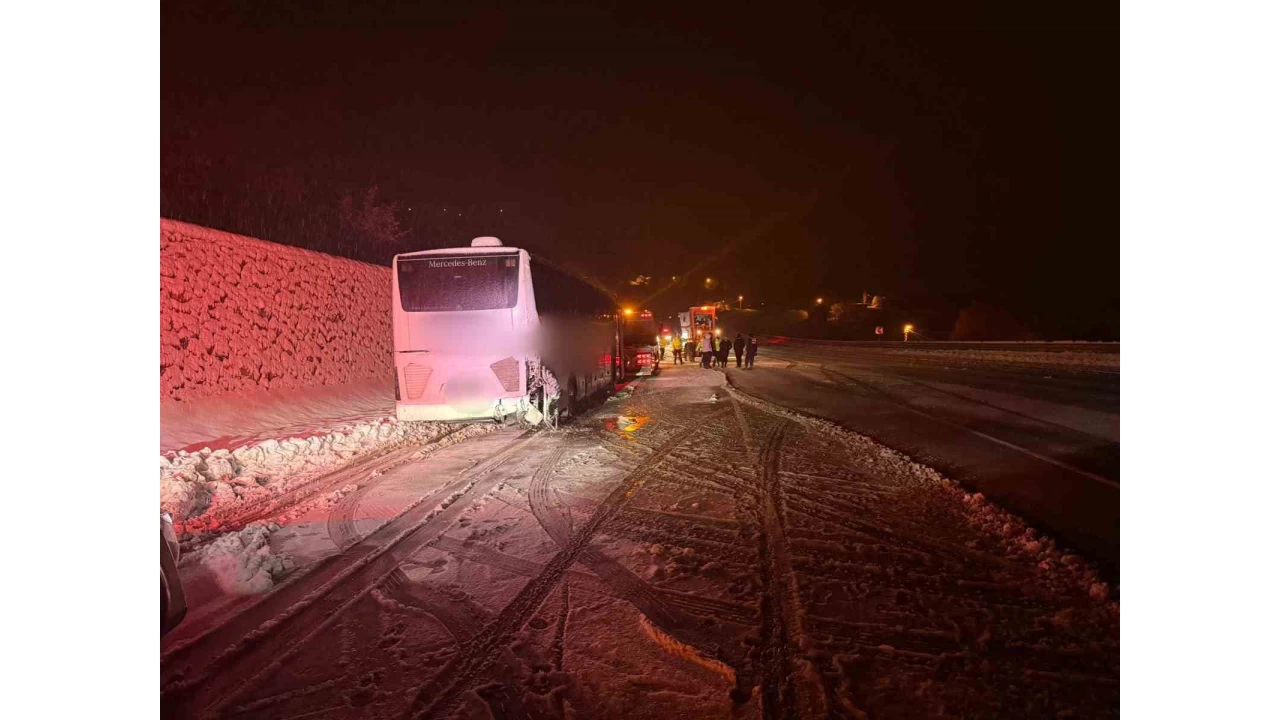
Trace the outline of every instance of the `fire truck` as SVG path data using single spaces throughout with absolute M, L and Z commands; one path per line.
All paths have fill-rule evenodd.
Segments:
M 707 305 L 691 307 L 688 313 L 679 313 L 681 326 L 681 337 L 687 341 L 691 340 L 699 344 L 703 335 L 709 333 L 714 336 L 719 334 L 716 321 L 716 310 L 714 306 Z

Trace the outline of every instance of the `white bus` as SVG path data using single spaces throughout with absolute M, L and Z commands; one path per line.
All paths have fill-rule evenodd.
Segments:
M 403 421 L 520 420 L 555 423 L 562 414 L 577 412 L 589 398 L 610 391 L 620 379 L 620 333 L 615 300 L 605 291 L 520 249 L 504 247 L 497 238 L 485 237 L 473 239 L 470 247 L 438 249 L 397 255 L 393 261 L 392 309 L 396 376 L 396 416 Z

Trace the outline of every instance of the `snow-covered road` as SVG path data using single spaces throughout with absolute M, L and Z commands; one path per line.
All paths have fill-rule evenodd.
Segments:
M 1119 601 L 1091 566 L 937 473 L 863 437 L 735 392 L 720 372 L 673 366 L 560 431 L 499 430 L 424 453 L 353 484 L 351 490 L 274 526 L 251 526 L 244 545 L 257 560 L 244 566 L 272 577 L 240 600 L 195 616 L 162 644 L 162 708 L 171 717 L 354 718 L 958 717 L 1104 717 L 1119 713 Z

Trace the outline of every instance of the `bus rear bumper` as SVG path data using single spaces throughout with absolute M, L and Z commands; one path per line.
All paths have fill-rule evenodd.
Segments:
M 447 404 L 426 404 L 396 403 L 396 419 L 402 422 L 425 421 L 434 422 L 496 421 L 509 414 L 528 411 L 528 403 L 522 398 L 499 398 L 489 407 L 484 409 L 470 408 L 461 408 Z

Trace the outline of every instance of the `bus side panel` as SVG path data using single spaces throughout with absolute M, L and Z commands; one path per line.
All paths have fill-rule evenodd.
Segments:
M 616 333 L 612 321 L 577 317 L 554 316 L 541 318 L 542 362 L 552 371 L 561 386 L 562 395 L 581 397 L 612 386 L 616 371 Z M 582 387 L 574 389 L 570 383 L 570 378 L 575 378 Z
M 613 339 L 611 352 L 613 356 L 612 369 L 612 381 L 615 386 L 623 382 L 625 371 L 623 365 L 623 350 L 622 337 L 623 329 L 621 315 L 615 315 L 612 325 Z

